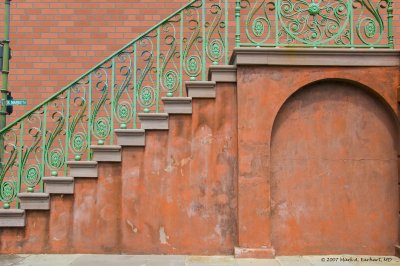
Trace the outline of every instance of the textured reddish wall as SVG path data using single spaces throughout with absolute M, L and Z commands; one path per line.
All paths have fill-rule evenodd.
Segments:
M 272 242 L 278 255 L 307 254 L 392 254 L 394 245 L 397 244 L 398 202 L 396 195 L 398 194 L 397 157 L 397 124 L 381 102 L 356 86 L 341 82 L 328 82 L 317 84 L 303 88 L 290 98 L 281 109 L 275 121 L 271 139 L 271 194 Z
M 395 131 L 390 109 L 397 110 L 397 89 L 400 85 L 398 68 L 394 67 L 343 67 L 250 67 L 240 66 L 238 70 L 238 88 L 237 95 L 234 85 L 218 84 L 216 100 L 194 100 L 193 116 L 171 116 L 170 131 L 147 132 L 146 148 L 124 148 L 122 165 L 109 163 L 101 165 L 99 180 L 77 180 L 75 196 L 57 196 L 52 198 L 51 212 L 28 211 L 26 229 L 5 229 L 0 231 L 0 252 L 5 253 L 106 253 L 233 254 L 233 247 L 240 247 L 237 254 L 241 256 L 273 256 L 274 247 L 279 254 L 336 253 L 338 252 L 394 255 L 395 236 L 398 229 L 394 224 L 398 210 L 398 194 L 393 169 L 397 169 L 394 152 L 397 135 L 391 135 Z M 300 88 L 320 79 L 345 79 L 355 81 L 375 90 L 371 99 L 363 90 L 341 97 L 343 108 L 334 108 L 336 118 L 349 119 L 357 115 L 357 108 L 365 108 L 359 122 L 372 123 L 363 128 L 370 143 L 364 147 L 344 144 L 342 148 L 353 149 L 361 156 L 380 151 L 377 160 L 367 163 L 378 176 L 385 175 L 379 181 L 357 175 L 350 187 L 368 188 L 368 193 L 359 192 L 354 195 L 357 205 L 344 200 L 340 193 L 331 193 L 324 203 L 336 204 L 333 209 L 358 215 L 364 207 L 370 220 L 375 221 L 377 226 L 381 226 L 383 214 L 387 227 L 378 229 L 369 223 L 361 223 L 359 219 L 352 219 L 349 228 L 370 226 L 375 228 L 369 232 L 365 244 L 378 239 L 380 244 L 354 248 L 357 231 L 347 231 L 348 235 L 330 239 L 337 240 L 308 249 L 303 243 L 294 242 L 289 251 L 282 249 L 282 232 L 276 228 L 276 224 L 282 225 L 281 219 L 276 223 L 273 208 L 281 203 L 282 194 L 277 195 L 276 183 L 281 177 L 276 175 L 276 161 L 271 161 L 271 157 L 280 153 L 271 154 L 271 136 L 277 114 L 289 97 Z M 314 108 L 309 116 L 301 111 L 302 126 L 306 126 L 308 119 L 313 118 L 321 129 L 331 126 L 321 115 L 324 104 L 322 97 L 318 103 L 321 108 Z M 290 140 L 316 140 L 313 136 L 306 137 L 304 131 L 287 124 L 285 132 L 290 134 Z M 353 246 L 347 249 L 335 249 L 345 236 Z M 326 227 L 331 234 L 341 224 L 331 216 L 331 223 Z M 308 228 L 326 228 L 319 218 L 307 224 Z M 315 217 L 326 217 L 326 212 L 305 207 Z M 308 172 L 298 170 L 301 184 L 308 182 Z M 353 134 L 360 125 L 349 121 L 349 134 Z M 310 187 L 316 198 L 327 197 L 317 189 Z M 339 165 L 334 170 L 340 174 L 346 174 L 346 166 Z M 284 191 L 294 184 L 288 179 L 279 190 Z M 388 102 L 386 110 L 378 100 L 379 96 Z M 329 180 L 330 184 L 340 188 L 339 180 Z M 379 166 L 378 159 L 386 159 L 388 165 Z M 290 202 L 297 202 L 294 193 L 288 195 Z M 324 151 L 325 147 L 314 144 L 316 151 Z M 336 94 L 331 98 L 328 93 L 329 103 L 338 99 Z M 282 137 L 278 144 L 288 144 L 288 140 Z M 341 124 L 335 122 L 333 126 L 339 130 Z M 296 231 L 288 237 L 296 239 Z M 318 171 L 318 167 L 312 166 L 311 170 Z M 279 153 L 286 150 L 278 148 Z M 308 190 L 299 191 L 301 195 Z
M 284 67 L 239 67 L 238 72 L 238 150 L 239 154 L 238 201 L 239 246 L 245 248 L 255 248 L 274 249 L 274 244 L 271 231 L 272 222 L 271 217 L 271 189 L 273 189 L 271 182 L 272 169 L 271 162 L 271 134 L 276 115 L 283 104 L 296 90 L 314 81 L 327 78 L 347 79 L 357 81 L 373 89 L 385 99 L 393 110 L 397 110 L 397 89 L 399 85 L 399 74 L 397 68 L 364 68 L 356 67 L 352 68 L 314 67 Z M 395 203 L 394 207 L 386 213 L 391 220 L 398 212 L 398 190 L 388 196 L 388 201 Z M 381 202 L 381 195 L 373 194 L 363 194 L 366 204 L 373 199 Z M 329 246 L 325 246 L 315 252 L 321 254 L 336 253 Z M 379 134 L 373 137 L 375 146 L 383 145 L 386 141 L 379 138 L 383 136 Z M 325 123 L 324 118 L 318 118 L 319 110 L 314 110 L 309 119 L 319 119 L 321 124 Z M 302 131 L 297 128 L 291 127 L 293 134 L 299 138 L 305 138 Z M 302 254 L 310 252 L 304 246 L 298 245 L 295 253 Z M 396 187 L 391 177 L 385 177 L 387 182 L 382 184 Z M 389 251 L 381 246 L 380 253 L 394 254 L 394 248 Z M 397 227 L 385 228 L 387 233 L 396 233 Z M 302 181 L 307 182 L 307 173 L 301 173 Z M 348 210 L 351 206 L 344 202 L 342 207 Z M 347 116 L 346 111 L 337 110 L 343 116 Z M 344 174 L 345 168 L 334 169 Z M 349 105 L 355 104 L 347 101 L 342 104 Z M 351 147 L 360 152 L 360 147 Z M 372 185 L 372 180 L 364 180 Z M 319 212 L 322 218 L 326 213 Z M 387 154 L 392 156 L 392 149 Z M 318 228 L 318 220 L 314 226 Z M 353 232 L 348 232 L 351 238 Z M 366 184 L 360 184 L 361 188 Z
M 193 106 L 193 115 L 171 115 L 170 120 L 170 131 L 148 131 L 145 148 L 123 148 L 123 163 L 101 163 L 98 180 L 77 179 L 74 196 L 60 196 L 52 197 L 50 211 L 27 211 L 26 229 L 5 229 L 0 231 L 0 253 L 101 253 L 170 254 L 232 254 L 235 243 L 237 243 L 236 203 L 237 149 L 236 94 L 234 85 L 220 83 L 216 100 L 196 100 Z

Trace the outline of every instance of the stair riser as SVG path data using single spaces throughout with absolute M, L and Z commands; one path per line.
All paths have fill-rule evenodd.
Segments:
M 25 225 L 25 211 L 21 210 L 1 210 L 0 215 L 0 227 L 24 227 Z
M 188 92 L 189 97 L 196 98 L 214 98 L 216 97 L 216 93 L 214 88 L 203 88 L 200 90 L 192 88 L 190 88 L 189 87 Z
M 180 104 L 165 104 L 164 109 L 164 111 L 170 114 L 192 114 L 192 105 L 191 103 L 189 104 L 184 104 L 186 105 Z
M 141 123 L 141 128 L 147 130 L 168 130 L 169 127 L 167 119 L 163 120 L 142 120 Z
M 45 191 L 46 193 L 55 194 L 74 194 L 74 183 L 46 183 L 45 187 Z
M 70 176 L 84 178 L 97 178 L 98 176 L 98 174 L 97 167 L 93 168 L 94 167 L 82 168 L 74 168 L 70 167 Z
M 49 210 L 50 208 L 50 202 L 49 198 L 47 199 L 40 199 L 42 200 L 37 199 L 31 200 L 33 199 L 21 199 L 20 204 L 21 209 L 30 210 Z
M 16 217 L 4 218 L 0 218 L 0 227 L 25 227 L 25 216 L 21 217 Z
M 95 161 L 102 162 L 121 162 L 121 151 L 97 151 L 93 152 L 93 158 L 91 158 Z
M 145 135 L 138 136 L 120 135 L 119 135 L 117 140 L 117 144 L 123 146 L 139 146 L 137 147 L 145 146 Z
M 236 82 L 237 80 L 237 72 L 236 67 L 228 66 L 214 66 L 209 68 L 209 80 L 219 82 Z

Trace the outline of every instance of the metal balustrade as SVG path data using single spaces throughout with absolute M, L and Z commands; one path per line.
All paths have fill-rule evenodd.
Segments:
M 185 96 L 184 81 L 195 80 L 206 80 L 207 66 L 214 64 L 226 65 L 233 47 L 277 47 L 394 48 L 392 31 L 393 9 L 391 0 L 286 0 L 264 1 L 238 0 L 234 1 L 222 0 L 194 0 L 104 60 L 92 69 L 39 105 L 0 131 L 0 143 L 4 143 L 4 157 L 2 161 L 0 175 L 0 199 L 3 203 L 3 208 L 19 208 L 18 192 L 43 192 L 43 176 L 67 176 L 67 160 L 91 160 L 90 144 L 114 144 L 114 129 L 140 128 L 139 113 L 157 113 L 163 111 L 161 97 Z
M 325 47 L 340 48 L 393 48 L 393 33 L 392 29 L 393 15 L 393 4 L 391 0 L 376 1 L 372 0 L 288 0 L 262 1 L 236 0 L 236 46 L 283 47 L 312 47 L 321 48 Z M 245 16 L 245 25 L 241 27 L 243 15 Z

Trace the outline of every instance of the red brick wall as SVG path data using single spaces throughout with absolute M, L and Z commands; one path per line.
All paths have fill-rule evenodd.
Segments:
M 13 93 L 14 98 L 23 99 L 28 99 L 29 107 L 15 107 L 16 113 L 9 118 L 9 122 L 38 104 L 45 99 L 83 74 L 98 63 L 130 41 L 188 2 L 187 0 L 143 0 L 137 1 L 115 0 L 90 0 L 86 1 L 74 0 L 13 0 L 12 4 L 11 29 L 11 44 L 13 51 L 13 56 L 10 67 L 10 89 Z M 1 21 L 0 28 L 1 39 L 3 36 L 3 21 Z M 4 5 L 0 3 L 1 17 Z
M 137 1 L 115 0 L 90 0 L 86 1 L 72 0 L 12 0 L 11 44 L 13 51 L 13 57 L 10 68 L 10 89 L 16 99 L 28 99 L 28 107 L 15 107 L 15 113 L 7 119 L 11 121 L 78 77 L 125 44 L 185 4 L 189 0 L 143 0 Z M 400 8 L 396 7 L 399 3 L 394 3 L 396 47 L 400 48 Z M 0 38 L 3 34 L 3 22 L 0 20 Z M 0 4 L 0 17 L 2 17 L 3 4 Z

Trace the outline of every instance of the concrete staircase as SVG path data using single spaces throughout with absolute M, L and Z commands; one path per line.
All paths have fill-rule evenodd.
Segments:
M 52 195 L 66 195 L 75 193 L 75 179 L 98 179 L 98 168 L 101 163 L 119 163 L 123 160 L 122 151 L 124 147 L 146 147 L 146 132 L 153 131 L 163 131 L 169 129 L 169 119 L 171 115 L 188 115 L 192 114 L 192 101 L 198 99 L 214 99 L 216 96 L 216 90 L 217 82 L 226 83 L 236 83 L 236 66 L 227 66 L 211 66 L 209 69 L 209 81 L 187 81 L 185 85 L 188 97 L 166 97 L 162 98 L 164 106 L 164 113 L 141 113 L 138 115 L 141 123 L 141 129 L 116 129 L 114 132 L 117 137 L 117 145 L 91 145 L 92 155 L 92 161 L 71 161 L 67 162 L 69 169 L 69 176 L 43 177 L 44 187 L 44 193 L 19 193 L 18 197 L 20 201 L 20 209 L 0 209 L 0 227 L 25 227 L 26 223 L 26 211 L 50 211 L 50 201 Z

